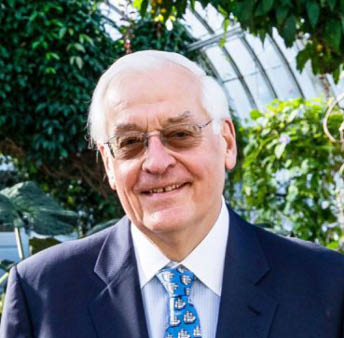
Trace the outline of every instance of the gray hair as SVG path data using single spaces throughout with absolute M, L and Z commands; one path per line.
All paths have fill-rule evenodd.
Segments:
M 116 82 L 121 80 L 123 74 L 135 72 L 141 73 L 151 71 L 165 65 L 167 61 L 186 68 L 199 78 L 201 85 L 201 102 L 204 108 L 213 120 L 219 122 L 221 119 L 229 117 L 229 112 L 227 98 L 222 88 L 213 77 L 206 75 L 205 71 L 196 64 L 178 53 L 153 50 L 145 50 L 126 55 L 120 58 L 110 66 L 108 70 L 101 76 L 94 91 L 88 117 L 88 128 L 91 141 L 96 144 L 107 142 L 109 137 L 106 127 L 106 109 L 105 98 L 111 83 Z M 220 123 L 213 123 L 214 131 L 218 133 L 220 129 Z

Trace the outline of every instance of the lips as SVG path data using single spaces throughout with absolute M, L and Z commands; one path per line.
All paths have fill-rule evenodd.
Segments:
M 187 183 L 183 183 L 181 184 L 173 184 L 162 187 L 153 188 L 148 190 L 144 190 L 143 192 L 144 194 L 148 194 L 161 193 L 170 192 L 174 190 L 178 189 L 186 184 Z

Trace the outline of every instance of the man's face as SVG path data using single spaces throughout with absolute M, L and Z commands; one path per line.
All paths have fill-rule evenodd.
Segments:
M 225 176 L 225 166 L 231 170 L 235 164 L 236 151 L 234 130 L 230 120 L 222 121 L 222 134 L 216 135 L 211 124 L 202 129 L 202 141 L 194 147 L 177 151 L 166 148 L 157 135 L 149 137 L 148 147 L 137 156 L 129 159 L 113 158 L 107 148 L 100 146 L 111 188 L 116 190 L 122 205 L 128 217 L 143 232 L 153 240 L 165 235 L 182 232 L 191 234 L 202 226 L 207 233 L 216 219 L 220 208 Z M 108 135 L 113 136 L 118 127 L 128 126 L 148 132 L 158 131 L 168 126 L 183 123 L 206 124 L 210 119 L 200 102 L 200 85 L 198 80 L 192 73 L 180 66 L 167 64 L 164 68 L 145 74 L 127 74 L 119 89 L 112 96 L 111 85 L 107 95 L 110 99 L 107 119 Z M 168 191 L 160 191 L 166 186 Z

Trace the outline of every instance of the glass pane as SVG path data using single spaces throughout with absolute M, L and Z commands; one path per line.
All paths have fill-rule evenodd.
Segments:
M 274 28 L 273 33 L 273 38 L 289 62 L 295 60 L 296 56 L 298 52 L 298 49 L 296 44 L 295 43 L 292 47 L 288 48 L 285 46 L 284 41 L 280 36 Z
M 122 37 L 122 35 L 119 31 L 109 24 L 105 24 L 104 26 L 106 31 L 114 41 L 117 40 Z
M 114 9 L 114 7 L 119 11 L 125 11 L 125 7 L 123 7 L 123 4 L 119 4 L 115 1 L 111 0 L 109 0 L 109 6 L 107 3 L 103 2 L 99 4 L 99 7 L 103 15 L 107 17 L 116 23 L 116 24 L 121 25 L 123 24 L 123 21 L 120 19 L 122 18 L 121 14 Z
M 223 32 L 222 25 L 224 19 L 223 17 L 213 6 L 209 5 L 204 9 L 203 8 L 199 2 L 195 2 L 195 9 L 213 30 L 214 32 L 218 33 Z
M 335 83 L 332 75 L 327 75 L 327 79 L 329 82 L 331 86 L 331 91 L 332 89 L 333 94 L 336 98 L 344 92 L 344 79 L 342 76 L 341 78 L 337 84 Z M 344 106 L 344 102 L 343 99 L 340 103 L 340 106 L 342 107 Z
M 266 39 L 263 44 L 260 39 L 246 33 L 245 37 L 247 41 L 248 42 L 258 58 L 262 64 L 264 68 L 268 68 L 276 66 L 278 66 L 282 63 L 280 58 L 279 56 L 276 52 L 269 39 Z
M 225 45 L 226 49 L 228 50 L 234 61 L 237 65 L 242 75 L 248 75 L 256 72 L 259 70 L 256 65 L 254 61 L 249 53 L 246 48 L 238 38 L 228 41 Z
M 205 52 L 207 56 L 216 69 L 220 76 L 223 81 L 229 80 L 237 77 L 229 61 L 224 54 L 221 49 L 218 45 L 214 46 L 206 49 Z
M 249 115 L 249 113 L 253 108 L 250 104 L 247 96 L 239 80 L 235 79 L 236 80 L 229 81 L 225 83 L 225 87 L 228 92 L 231 99 L 230 102 L 235 105 L 230 107 L 234 110 L 234 114 L 238 117 L 243 121 L 246 120 L 250 120 Z
M 294 82 L 291 78 L 289 72 L 287 72 L 285 68 L 281 66 L 279 66 L 267 70 L 267 73 L 277 93 L 278 98 L 282 100 L 293 98 L 300 97 L 300 94 Z
M 201 39 L 202 38 L 204 39 L 210 35 L 206 29 L 196 17 L 192 14 L 191 10 L 187 9 L 186 12 L 183 17 L 183 23 L 191 34 L 191 35 L 197 39 Z
M 245 77 L 245 80 L 252 94 L 259 109 L 264 109 L 265 105 L 271 102 L 274 98 L 272 93 L 270 89 L 266 84 L 266 82 L 263 77 L 261 73 L 258 72 L 256 73 Z
M 304 96 L 308 99 L 317 97 L 319 93 L 323 91 L 322 86 L 318 78 L 317 78 L 313 75 L 309 64 L 308 65 L 307 64 L 301 74 L 296 68 L 296 61 L 289 63 L 292 68 L 299 84 L 302 89 Z

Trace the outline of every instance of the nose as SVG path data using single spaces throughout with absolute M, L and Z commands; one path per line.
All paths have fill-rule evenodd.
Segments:
M 143 170 L 152 174 L 163 174 L 168 168 L 172 166 L 176 163 L 176 159 L 170 154 L 162 143 L 158 135 L 152 135 L 148 140 L 147 148 L 145 153 L 143 162 L 142 167 Z

